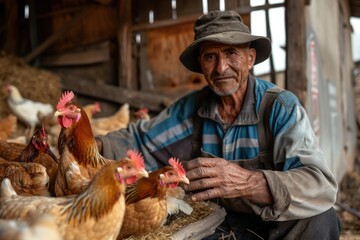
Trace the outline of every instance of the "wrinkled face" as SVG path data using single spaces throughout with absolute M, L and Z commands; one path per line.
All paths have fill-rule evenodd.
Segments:
M 205 78 L 210 88 L 219 96 L 226 96 L 234 94 L 237 90 L 241 88 L 247 80 L 248 75 L 254 64 L 256 57 L 255 49 L 249 48 L 248 44 L 232 46 L 220 43 L 210 42 L 203 42 L 199 48 L 199 55 L 198 60 Z

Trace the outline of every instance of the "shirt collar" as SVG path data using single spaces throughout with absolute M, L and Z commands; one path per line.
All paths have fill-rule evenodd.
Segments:
M 239 114 L 233 125 L 253 125 L 258 123 L 258 115 L 256 112 L 256 105 L 255 86 L 256 82 L 255 78 L 251 75 L 249 75 L 248 80 L 247 88 L 245 98 L 242 109 Z M 200 117 L 212 119 L 221 123 L 219 114 L 217 108 L 218 103 L 217 98 L 219 97 L 210 90 L 210 95 L 208 101 L 203 101 L 199 108 L 198 113 Z

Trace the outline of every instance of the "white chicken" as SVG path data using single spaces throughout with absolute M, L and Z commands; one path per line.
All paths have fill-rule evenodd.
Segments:
M 23 98 L 19 90 L 15 86 L 8 84 L 6 87 L 6 91 L 8 95 L 7 98 L 8 105 L 13 114 L 28 127 L 26 131 L 26 135 L 31 137 L 32 136 L 36 126 L 40 124 L 39 118 L 38 117 L 39 113 L 46 115 L 53 114 L 54 110 L 53 106 L 48 103 L 44 103 L 30 100 L 30 99 Z

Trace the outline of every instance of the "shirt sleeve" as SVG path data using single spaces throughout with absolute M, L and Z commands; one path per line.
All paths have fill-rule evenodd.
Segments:
M 277 125 L 273 125 L 273 131 L 276 132 L 274 146 L 274 161 L 277 163 L 284 161 L 283 166 L 283 171 L 262 170 L 267 180 L 269 188 L 272 194 L 274 201 L 273 206 L 259 206 L 252 204 L 253 210 L 265 220 L 270 220 L 283 221 L 306 218 L 319 214 L 329 209 L 334 205 L 338 188 L 336 179 L 329 168 L 323 153 L 320 149 L 305 110 L 302 106 L 296 104 L 290 109 L 285 107 L 285 111 L 281 114 L 274 109 L 276 115 L 272 118 L 281 118 L 286 120 L 277 119 Z

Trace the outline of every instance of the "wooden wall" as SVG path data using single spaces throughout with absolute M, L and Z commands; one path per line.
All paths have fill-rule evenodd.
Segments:
M 202 87 L 205 83 L 202 76 L 188 71 L 179 61 L 179 55 L 193 39 L 193 23 L 203 12 L 202 0 L 177 0 L 175 8 L 170 0 L 154 0 L 150 1 L 136 0 L 52 0 L 46 1 L 34 0 L 14 2 L 6 0 L 6 7 L 18 8 L 20 13 L 27 3 L 30 7 L 30 19 L 25 19 L 21 15 L 19 23 L 25 30 L 18 38 L 19 42 L 26 43 L 24 54 L 25 61 L 38 67 L 48 69 L 58 74 L 61 78 L 65 89 L 70 89 L 83 96 L 104 101 L 114 106 L 114 111 L 121 103 L 128 102 L 135 108 L 145 106 L 154 111 L 158 111 L 164 108 L 168 103 L 194 89 Z M 249 0 L 226 0 L 226 9 L 240 10 L 245 21 L 249 26 Z M 10 44 L 15 38 L 17 32 L 9 30 L 18 28 L 14 27 L 6 29 L 10 36 L 6 41 L 10 48 L 15 49 Z M 208 0 L 208 11 L 219 9 L 219 0 Z M 153 13 L 153 22 L 149 22 L 149 12 Z M 7 26 L 18 26 L 15 20 Z M 140 41 L 135 40 L 140 37 Z

